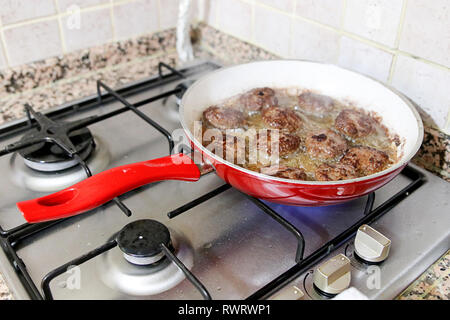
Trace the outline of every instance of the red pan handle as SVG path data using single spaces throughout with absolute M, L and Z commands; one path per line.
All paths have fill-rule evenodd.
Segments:
M 200 178 L 200 171 L 192 159 L 188 156 L 181 154 L 125 165 L 113 168 L 92 176 L 72 186 L 58 192 L 39 198 L 17 203 L 17 206 L 22 213 L 27 222 L 33 223 L 46 221 L 69 217 L 91 210 L 109 201 L 122 194 L 149 183 L 164 180 L 173 180 L 196 181 Z

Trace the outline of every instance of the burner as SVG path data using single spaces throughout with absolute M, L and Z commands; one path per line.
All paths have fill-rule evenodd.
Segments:
M 29 190 L 40 192 L 54 192 L 68 187 L 86 178 L 86 171 L 80 166 L 75 165 L 62 171 L 57 171 L 53 172 L 37 170 L 30 168 L 25 159 L 17 152 L 13 154 L 10 160 L 10 176 L 16 185 Z M 100 172 L 107 168 L 110 163 L 111 159 L 110 147 L 106 141 L 97 136 L 94 136 L 94 148 L 92 148 L 91 154 L 87 157 L 86 162 L 92 173 L 95 174 Z
M 161 244 L 171 247 L 170 233 L 167 227 L 157 221 L 146 219 L 144 220 L 138 220 L 128 224 L 119 232 L 116 238 L 118 245 L 126 260 L 133 264 L 140 265 L 149 265 L 157 262 L 165 256 L 161 248 Z
M 26 165 L 35 170 L 47 172 L 51 172 L 63 170 L 70 168 L 78 164 L 78 160 L 68 155 L 63 149 L 53 142 L 42 142 L 23 149 L 18 152 L 23 158 Z M 77 153 L 82 160 L 86 160 L 95 148 L 94 140 L 90 130 L 86 128 L 82 128 L 69 133 L 68 137 L 75 147 Z M 21 141 L 32 140 L 40 130 L 34 129 L 31 130 L 23 136 Z
M 168 231 L 166 227 L 157 221 L 151 220 L 138 220 L 127 225 L 117 234 L 115 238 L 119 246 L 101 255 L 97 261 L 97 271 L 100 278 L 107 286 L 122 293 L 124 293 L 134 296 L 144 296 L 161 294 L 175 287 L 187 278 L 176 264 L 163 257 L 158 260 L 157 259 L 162 253 L 159 247 L 157 239 L 170 243 L 169 248 L 177 258 L 181 260 L 189 270 L 193 267 L 194 258 L 192 246 L 189 241 L 184 235 L 173 230 L 170 233 L 171 240 L 168 240 Z M 153 256 L 149 258 L 132 256 L 123 252 L 123 250 L 131 250 L 132 253 L 153 253 Z M 151 232 L 150 241 L 142 241 L 145 239 L 139 239 L 139 234 L 143 237 Z M 142 226 L 145 231 L 143 234 L 135 231 L 141 229 Z M 140 246 L 144 243 L 149 244 L 149 248 L 145 248 Z M 133 245 L 133 240 L 129 239 L 138 239 Z M 134 237 L 130 237 L 133 233 Z

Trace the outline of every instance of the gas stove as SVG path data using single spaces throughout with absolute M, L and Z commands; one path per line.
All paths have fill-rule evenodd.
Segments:
M 352 286 L 370 299 L 392 299 L 450 247 L 450 219 L 448 213 L 450 184 L 411 164 L 393 181 L 368 196 L 337 206 L 311 208 L 277 205 L 247 196 L 225 183 L 213 173 L 206 174 L 197 182 L 164 181 L 139 188 L 85 214 L 62 220 L 28 225 L 16 207 L 17 202 L 34 198 L 62 189 L 103 170 L 125 164 L 164 156 L 179 151 L 190 152 L 189 146 L 177 144 L 181 134 L 177 104 L 185 89 L 197 78 L 220 67 L 213 62 L 201 62 L 179 70 L 160 63 L 159 75 L 112 90 L 106 83 L 98 82 L 98 94 L 61 106 L 43 114 L 34 111 L 33 106 L 26 106 L 27 117 L 0 126 L 0 170 L 3 174 L 0 196 L 0 240 L 3 249 L 0 255 L 0 269 L 16 299 L 328 299 Z

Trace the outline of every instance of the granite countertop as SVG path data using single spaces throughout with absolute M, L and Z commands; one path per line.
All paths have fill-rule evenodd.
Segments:
M 12 294 L 11 293 L 6 284 L 2 274 L 0 272 L 0 300 L 12 300 L 13 298 Z
M 13 69 L 0 71 L 0 98 L 0 123 L 24 116 L 23 105 L 28 102 L 37 110 L 43 110 L 96 93 L 96 80 L 102 80 L 112 88 L 157 74 L 158 63 L 163 62 L 176 67 L 179 63 L 175 48 L 175 30 L 169 30 L 163 32 L 134 39 L 105 45 L 80 51 Z M 212 59 L 225 64 L 235 64 L 253 60 L 272 59 L 277 57 L 270 53 L 205 26 L 200 26 L 201 40 L 195 46 L 195 55 L 197 59 Z M 450 250 L 403 292 L 397 299 L 450 299 Z M 440 146 L 438 137 L 432 130 L 428 131 L 430 144 L 425 146 L 422 151 L 426 159 L 428 155 L 433 165 L 438 165 L 439 160 L 434 156 Z M 11 295 L 0 273 L 0 299 L 13 299 Z
M 431 266 L 417 279 L 396 298 L 400 300 L 450 300 L 450 249 L 435 263 Z

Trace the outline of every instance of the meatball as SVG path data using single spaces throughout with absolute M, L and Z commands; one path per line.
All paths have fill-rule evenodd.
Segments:
M 305 112 L 316 116 L 323 117 L 329 113 L 333 109 L 334 105 L 334 100 L 327 96 L 310 92 L 306 92 L 301 94 L 298 98 L 299 105 L 301 109 Z
M 337 130 L 346 135 L 353 138 L 358 138 L 366 136 L 374 132 L 375 128 L 375 123 L 374 119 L 361 110 L 343 109 L 339 114 L 335 120 L 335 126 Z
M 300 180 L 306 180 L 307 176 L 304 170 L 300 168 L 298 168 L 281 166 L 279 167 L 271 167 L 263 168 L 261 169 L 261 173 L 282 178 Z
M 203 116 L 207 123 L 213 126 L 220 129 L 233 129 L 241 127 L 245 124 L 245 118 L 244 114 L 240 111 L 235 109 L 223 107 L 211 106 L 203 112 Z
M 260 111 L 263 108 L 274 106 L 278 106 L 278 101 L 275 96 L 275 92 L 273 89 L 266 87 L 262 88 L 256 88 L 246 93 L 241 96 L 240 101 L 244 107 L 245 111 L 250 112 Z
M 296 112 L 290 109 L 278 107 L 269 107 L 262 110 L 262 119 L 265 124 L 269 127 L 273 129 L 285 130 L 289 132 L 294 132 L 298 130 L 302 125 L 302 120 L 299 115 L 296 114 Z
M 279 130 L 278 140 L 279 138 L 279 156 L 285 156 L 297 150 L 300 146 L 301 140 L 298 136 L 291 134 L 285 133 Z M 272 130 L 268 130 L 266 134 L 258 134 L 257 136 L 258 150 L 263 151 L 267 151 L 268 155 L 271 155 L 272 153 L 271 147 L 274 134 Z
M 376 173 L 385 169 L 389 161 L 389 156 L 385 152 L 378 150 L 374 148 L 363 146 L 355 147 L 348 150 L 345 154 L 341 160 L 341 163 L 352 166 L 359 174 L 364 176 Z
M 344 164 L 339 163 L 335 164 L 328 164 L 324 163 L 316 169 L 315 174 L 316 180 L 321 181 L 336 181 L 357 178 L 358 176 L 355 170 L 352 166 Z
M 306 146 L 306 150 L 311 157 L 324 160 L 328 159 L 335 158 L 343 154 L 347 148 L 347 143 L 345 139 L 338 134 L 331 130 L 327 129 L 323 129 L 312 133 L 308 135 L 305 142 Z

